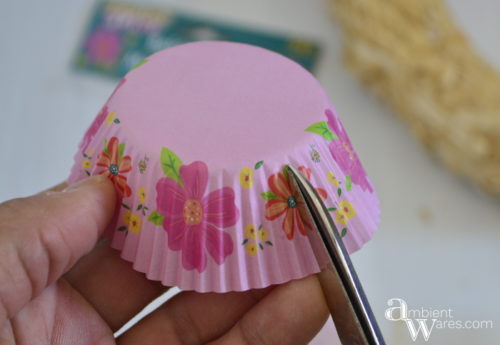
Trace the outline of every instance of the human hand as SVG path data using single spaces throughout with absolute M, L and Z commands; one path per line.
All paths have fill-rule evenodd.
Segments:
M 168 289 L 158 282 L 148 280 L 143 274 L 133 270 L 131 264 L 121 259 L 118 251 L 110 248 L 105 240 L 97 241 L 112 217 L 116 200 L 112 183 L 103 176 L 95 176 L 65 189 L 65 184 L 28 198 L 11 200 L 0 205 L 0 345 L 65 344 L 101 345 L 114 344 L 126 345 L 133 344 L 305 344 L 319 331 L 327 318 L 328 312 L 317 277 L 313 276 L 278 286 L 244 292 L 212 293 L 181 292 L 117 339 L 112 334 L 151 301 Z

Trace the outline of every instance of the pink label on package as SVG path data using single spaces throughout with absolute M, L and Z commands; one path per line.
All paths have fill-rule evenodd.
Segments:
M 75 158 L 75 163 L 68 181 L 72 183 L 92 175 L 103 174 L 112 180 L 121 199 L 106 235 L 123 258 L 133 263 L 133 267 L 151 279 L 186 290 L 225 292 L 260 288 L 304 277 L 320 271 L 307 236 L 313 225 L 299 214 L 297 201 L 283 168 L 286 163 L 295 166 L 315 187 L 327 206 L 349 252 L 357 250 L 372 237 L 379 220 L 378 198 L 339 119 L 320 85 L 311 74 L 290 59 L 264 49 L 244 44 L 224 42 L 198 42 L 181 45 L 158 52 L 145 60 L 121 81 L 85 134 Z

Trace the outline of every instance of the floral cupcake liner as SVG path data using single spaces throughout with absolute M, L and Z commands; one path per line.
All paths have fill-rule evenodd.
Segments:
M 308 72 L 284 57 L 257 47 L 227 42 L 198 42 L 179 46 L 162 51 L 150 57 L 122 80 L 87 131 L 81 143 L 68 182 L 73 183 L 90 175 L 103 174 L 113 182 L 119 196 L 119 205 L 105 236 L 110 237 L 112 247 L 121 251 L 121 256 L 150 279 L 186 290 L 225 292 L 261 288 L 299 278 L 320 271 L 306 234 L 314 229 L 298 211 L 298 202 L 293 193 L 283 165 L 292 163 L 314 185 L 328 208 L 349 252 L 357 250 L 371 238 L 379 220 L 378 201 L 373 188 L 338 118 L 320 86 Z M 286 89 L 283 94 L 276 94 L 277 89 Z M 269 125 L 282 124 L 275 130 Z M 259 102 L 250 102 L 253 96 Z

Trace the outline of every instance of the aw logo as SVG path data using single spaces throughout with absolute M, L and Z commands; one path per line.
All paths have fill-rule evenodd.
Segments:
M 437 320 L 439 319 L 435 318 L 422 318 L 424 309 L 409 310 L 405 300 L 398 298 L 390 298 L 387 303 L 389 307 L 385 312 L 385 318 L 390 321 L 404 321 L 408 328 L 412 340 L 415 342 L 420 332 L 421 333 L 425 341 L 428 341 Z M 447 310 L 451 313 L 451 309 Z
M 405 322 L 412 340 L 416 341 L 420 333 L 424 340 L 428 341 L 433 330 L 438 329 L 476 330 L 483 329 L 493 329 L 493 320 L 456 320 L 452 315 L 452 309 L 437 309 L 429 308 L 409 309 L 406 301 L 400 298 L 390 298 L 387 303 L 389 307 L 385 312 L 385 318 L 390 321 L 401 321 Z

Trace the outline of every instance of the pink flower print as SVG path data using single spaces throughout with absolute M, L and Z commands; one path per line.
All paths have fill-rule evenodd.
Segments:
M 213 191 L 205 195 L 208 182 L 208 169 L 205 163 L 198 161 L 180 167 L 179 172 L 183 185 L 179 184 L 175 179 L 167 177 L 159 180 L 156 186 L 157 194 L 157 204 L 158 212 L 164 216 L 163 227 L 168 234 L 168 247 L 175 251 L 182 251 L 182 265 L 187 270 L 195 269 L 201 273 L 206 269 L 207 261 L 207 252 L 219 266 L 223 264 L 225 260 L 233 251 L 233 241 L 230 235 L 221 229 L 235 225 L 239 217 L 239 211 L 234 201 L 234 192 L 232 188 L 224 187 Z
M 87 130 L 85 134 L 81 144 L 81 148 L 82 152 L 86 152 L 87 149 L 91 141 L 97 132 L 99 128 L 108 116 L 109 112 L 107 105 L 105 105 L 101 110 L 90 126 Z M 122 86 L 126 82 L 126 78 L 122 78 L 122 79 L 116 87 L 112 94 L 108 99 L 106 103 L 110 102 L 109 101 Z
M 107 106 L 105 105 L 101 110 L 90 126 L 87 130 L 82 140 L 81 147 L 81 151 L 85 153 L 90 143 L 100 127 L 106 118 L 109 112 Z
M 113 97 L 121 87 L 125 84 L 127 78 L 123 77 L 115 88 L 111 95 L 109 97 L 106 103 L 108 103 Z
M 121 47 L 121 38 L 118 34 L 110 30 L 100 29 L 92 33 L 88 39 L 85 46 L 90 61 L 95 64 L 100 65 L 111 65 L 115 63 L 120 53 Z
M 369 192 L 373 192 L 373 188 L 367 177 L 367 175 L 341 123 L 337 116 L 329 109 L 325 110 L 325 114 L 328 120 L 328 123 L 331 129 L 337 137 L 330 142 L 329 146 L 330 152 L 344 174 L 350 176 L 352 182 L 360 186 L 364 190 L 368 190 Z

